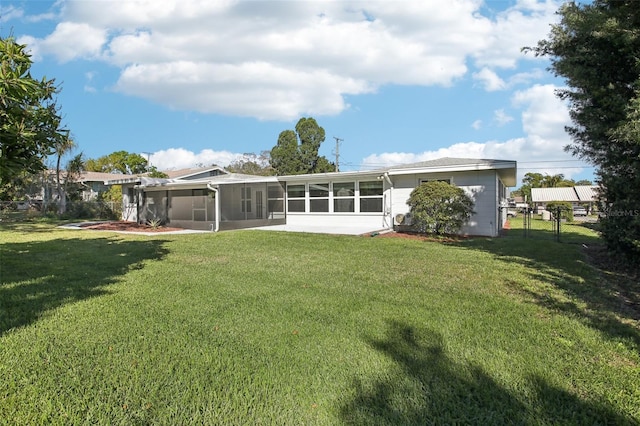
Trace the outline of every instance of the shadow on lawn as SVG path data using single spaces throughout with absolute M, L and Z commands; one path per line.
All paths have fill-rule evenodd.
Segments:
M 398 322 L 392 322 L 389 326 L 386 337 L 381 340 L 372 339 L 367 342 L 374 348 L 392 359 L 399 369 L 390 371 L 385 379 L 380 379 L 372 383 L 354 382 L 357 393 L 354 399 L 341 409 L 341 415 L 345 423 L 362 425 L 423 424 L 591 424 L 632 424 L 631 420 L 602 405 L 581 400 L 568 392 L 552 386 L 539 377 L 531 377 L 526 387 L 531 391 L 526 394 L 513 394 L 503 387 L 479 367 L 452 360 L 445 351 L 442 335 L 428 329 L 420 329 Z
M 30 324 L 47 312 L 60 306 L 107 293 L 106 287 L 114 282 L 129 270 L 142 267 L 142 261 L 150 259 L 161 259 L 166 253 L 162 240 L 132 241 L 112 237 L 108 238 L 76 239 L 55 239 L 51 240 L 0 244 L 0 335 L 13 328 Z
M 640 328 L 636 325 L 640 319 L 640 292 L 636 282 L 623 274 L 596 267 L 588 261 L 588 251 L 582 246 L 537 240 L 505 238 L 495 239 L 478 239 L 458 242 L 454 245 L 470 250 L 480 250 L 490 253 L 501 261 L 522 265 L 530 278 L 550 285 L 557 291 L 551 291 L 544 286 L 536 287 L 528 283 L 522 283 L 513 277 L 505 276 L 504 281 L 511 289 L 540 305 L 558 312 L 566 313 L 582 320 L 589 326 L 599 330 L 612 338 L 624 340 L 632 350 L 640 350 Z M 588 250 L 595 250 L 598 245 L 590 245 Z

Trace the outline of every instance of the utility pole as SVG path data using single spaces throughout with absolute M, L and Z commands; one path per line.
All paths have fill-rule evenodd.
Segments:
M 142 154 L 146 154 L 147 158 L 147 168 L 149 168 L 151 166 L 150 161 L 150 157 L 151 153 L 149 152 L 142 152 Z
M 336 136 L 332 137 L 336 140 L 335 159 L 336 168 L 336 172 L 339 172 L 339 150 L 340 142 L 344 140 Z

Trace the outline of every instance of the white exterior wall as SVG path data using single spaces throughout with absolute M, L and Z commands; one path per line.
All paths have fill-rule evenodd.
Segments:
M 311 226 L 312 227 L 328 227 L 339 228 L 343 227 L 358 228 L 366 228 L 372 230 L 381 230 L 387 228 L 384 222 L 382 213 L 378 214 L 373 213 L 347 213 L 343 214 L 337 213 L 287 213 L 286 220 L 287 225 L 291 225 L 295 227 Z
M 474 214 L 467 225 L 461 230 L 462 234 L 469 235 L 497 236 L 499 228 L 498 223 L 498 196 L 497 192 L 498 180 L 496 171 L 489 170 L 487 171 L 478 171 L 443 173 L 402 175 L 390 176 L 394 184 L 393 192 L 391 196 L 392 202 L 391 212 L 393 218 L 398 214 L 405 214 L 409 211 L 409 207 L 406 203 L 413 189 L 419 185 L 422 180 L 450 179 L 451 183 L 465 190 L 474 200 Z
M 286 225 L 296 228 L 302 228 L 306 227 L 313 228 L 320 227 L 362 229 L 368 231 L 377 231 L 393 227 L 388 214 L 390 210 L 389 197 L 390 190 L 387 182 L 380 180 L 377 175 L 360 178 L 334 180 L 330 179 L 317 179 L 318 183 L 332 185 L 328 197 L 320 197 L 327 200 L 329 212 L 311 212 L 309 185 L 316 182 L 305 183 L 305 212 L 289 211 L 287 202 Z M 334 212 L 334 200 L 339 199 L 334 196 L 333 185 L 340 183 L 354 183 L 354 194 L 352 198 L 354 206 L 354 212 Z M 360 187 L 362 182 L 380 181 L 384 193 L 380 196 L 361 196 Z M 377 212 L 360 212 L 360 198 L 375 198 L 381 201 L 383 211 Z M 288 185 L 299 185 L 304 184 L 295 182 Z M 295 200 L 301 200 L 298 196 Z
M 122 216 L 121 218 L 123 221 L 136 222 L 138 221 L 137 213 L 136 194 L 138 190 L 133 184 L 129 185 L 122 185 L 122 195 L 123 203 Z M 133 193 L 132 196 L 129 194 L 132 189 Z

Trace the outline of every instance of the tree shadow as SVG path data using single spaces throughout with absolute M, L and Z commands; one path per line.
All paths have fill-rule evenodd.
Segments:
M 453 360 L 446 352 L 442 336 L 438 333 L 425 328 L 418 328 L 399 322 L 390 322 L 385 339 L 367 339 L 368 344 L 394 361 L 398 368 L 388 372 L 383 378 L 373 381 L 354 379 L 355 397 L 341 408 L 341 418 L 347 424 L 368 425 L 486 424 L 633 424 L 633 420 L 615 412 L 607 406 L 582 400 L 564 390 L 554 387 L 537 376 L 527 379 L 526 389 L 517 395 L 505 388 L 478 366 Z
M 456 242 L 451 244 L 469 250 L 491 253 L 497 260 L 522 266 L 527 278 L 531 278 L 543 284 L 538 286 L 532 285 L 530 281 L 522 282 L 515 277 L 504 275 L 505 285 L 534 303 L 556 312 L 564 313 L 579 319 L 589 326 L 602 332 L 614 339 L 621 339 L 631 350 L 640 351 L 640 329 L 637 325 L 640 318 L 640 306 L 637 306 L 639 291 L 638 283 L 627 278 L 618 272 L 600 268 L 588 261 L 588 250 L 582 246 L 564 244 L 548 241 L 509 238 L 491 239 L 477 239 Z M 547 286 L 551 286 L 552 291 Z
M 116 237 L 104 237 L 88 239 L 75 238 L 0 244 L 0 335 L 14 328 L 31 324 L 50 311 L 64 305 L 108 293 L 107 287 L 131 269 L 141 268 L 144 260 L 161 259 L 168 253 L 163 246 L 166 241 L 156 239 L 143 241 L 120 239 Z

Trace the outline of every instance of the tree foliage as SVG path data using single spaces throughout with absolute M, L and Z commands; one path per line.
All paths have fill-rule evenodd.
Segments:
M 259 156 L 254 153 L 246 153 L 242 155 L 242 157 L 235 160 L 225 168 L 228 172 L 262 176 L 269 176 L 274 174 L 274 171 L 270 164 L 270 156 L 269 151 L 262 151 Z
M 458 233 L 462 227 L 470 218 L 473 213 L 474 204 L 473 199 L 460 188 L 443 181 L 430 181 L 421 184 L 412 191 L 407 202 L 409 206 L 412 220 L 412 225 L 418 232 L 433 233 L 440 235 Z
M 573 211 L 573 206 L 571 202 L 565 201 L 553 201 L 546 203 L 545 209 L 555 214 L 560 209 L 560 214 L 562 219 L 566 219 L 568 222 L 572 222 L 574 220 Z
M 521 196 L 525 196 L 528 201 L 531 201 L 531 188 L 537 188 L 568 187 L 577 186 L 576 182 L 570 179 L 565 179 L 563 174 L 559 174 L 551 175 L 532 172 L 527 172 L 522 180 L 523 183 L 518 192 Z
M 271 166 L 277 175 L 289 175 L 319 173 L 335 171 L 335 165 L 325 157 L 318 154 L 320 146 L 325 139 L 325 132 L 323 128 L 317 124 L 316 120 L 312 118 L 301 118 L 296 125 L 295 130 L 285 130 L 280 133 L 277 143 L 272 149 L 270 153 L 270 162 Z
M 640 2 L 629 0 L 595 0 L 589 4 L 566 2 L 559 11 L 561 21 L 553 27 L 547 39 L 538 42 L 535 48 L 527 48 L 537 55 L 549 57 L 551 61 L 551 70 L 558 76 L 565 78 L 568 88 L 558 91 L 558 96 L 569 103 L 572 126 L 566 128 L 573 141 L 566 150 L 595 164 L 602 189 L 605 216 L 602 220 L 602 234 L 610 250 L 640 259 L 640 211 L 640 197 L 637 192 L 640 186 L 640 61 L 637 56 L 640 51 Z
M 63 128 L 54 97 L 58 90 L 54 80 L 44 78 L 37 80 L 32 77 L 30 71 L 32 61 L 26 51 L 26 45 L 17 44 L 12 37 L 0 38 L 0 187 L 10 184 L 11 180 L 22 175 L 36 173 L 45 168 L 44 162 L 47 156 L 52 154 L 57 143 L 68 138 L 68 130 Z
M 87 171 L 108 173 L 135 174 L 142 174 L 149 171 L 147 159 L 138 154 L 132 153 L 122 150 L 94 159 L 90 159 L 85 162 L 85 167 Z

